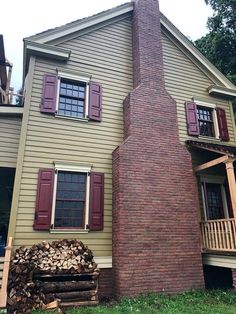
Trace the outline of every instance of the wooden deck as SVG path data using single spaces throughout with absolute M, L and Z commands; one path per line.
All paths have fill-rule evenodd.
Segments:
M 233 218 L 229 219 L 221 219 L 217 220 L 203 221 L 200 223 L 201 227 L 202 245 L 202 251 L 205 252 L 214 251 L 232 253 L 236 253 L 236 220 Z
M 3 271 L 4 257 L 0 257 L 0 290 L 1 288 L 2 281 Z

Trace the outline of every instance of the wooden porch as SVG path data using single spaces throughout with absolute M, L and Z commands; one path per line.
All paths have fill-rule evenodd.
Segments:
M 201 229 L 202 247 L 202 251 L 205 253 L 213 251 L 232 253 L 236 252 L 236 222 L 234 218 L 230 218 L 228 219 L 223 219 L 204 221 L 200 222 Z
M 186 143 L 188 147 L 197 149 L 200 151 L 206 151 L 215 153 L 219 156 L 202 164 L 197 165 L 193 170 L 199 179 L 202 191 L 203 200 L 203 208 L 201 214 L 202 220 L 200 223 L 202 251 L 204 253 L 221 253 L 232 254 L 236 253 L 236 185 L 234 164 L 236 160 L 236 147 L 219 144 L 215 144 L 198 141 L 187 141 Z M 228 195 L 226 198 L 225 188 L 222 182 L 210 181 L 210 179 L 204 179 L 204 175 L 200 174 L 205 170 L 220 165 L 220 164 L 224 166 L 225 170 L 225 180 L 228 187 Z M 221 186 L 221 192 L 222 202 L 213 197 L 214 195 L 209 193 L 210 187 L 215 185 Z M 222 210 L 217 210 L 214 215 L 213 209 L 216 208 L 217 201 L 222 204 Z M 229 213 L 228 207 L 228 203 L 231 203 L 231 213 Z M 211 203 L 208 198 L 213 198 Z

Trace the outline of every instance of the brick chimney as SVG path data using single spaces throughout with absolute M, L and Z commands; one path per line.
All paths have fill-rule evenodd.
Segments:
M 134 295 L 151 292 L 178 292 L 203 287 L 203 278 L 200 245 L 200 237 L 197 194 L 195 181 L 192 170 L 191 156 L 184 146 L 179 142 L 176 103 L 167 92 L 165 88 L 162 51 L 159 4 L 157 0 L 135 0 L 134 5 L 133 24 L 134 89 L 124 101 L 124 141 L 113 153 L 113 264 L 115 293 L 117 297 Z

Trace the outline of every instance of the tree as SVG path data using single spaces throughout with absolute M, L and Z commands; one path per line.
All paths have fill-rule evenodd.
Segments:
M 195 44 L 200 51 L 227 77 L 230 81 L 236 85 L 236 17 L 236 0 L 205 0 L 206 4 L 211 6 L 214 12 L 212 17 L 208 18 L 208 22 L 207 24 L 209 31 L 207 35 L 197 40 Z M 235 118 L 236 120 L 236 101 L 234 101 Z

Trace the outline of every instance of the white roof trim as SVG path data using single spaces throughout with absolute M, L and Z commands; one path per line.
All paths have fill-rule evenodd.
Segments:
M 218 81 L 228 88 L 236 88 L 219 70 L 200 53 L 194 46 L 177 28 L 162 14 L 161 15 L 161 23 L 181 44 L 198 60 L 199 60 L 202 65 L 212 74 L 218 79 Z
M 33 42 L 42 43 L 46 43 L 73 33 L 103 22 L 113 18 L 124 14 L 132 11 L 133 9 L 133 4 L 131 1 L 130 3 L 126 3 L 113 9 L 108 10 L 87 18 L 82 19 L 51 30 L 46 31 L 40 34 L 37 34 L 34 36 L 29 37 L 29 39 L 35 41 Z
M 27 38 L 24 42 L 30 41 L 39 44 L 44 44 L 63 37 L 76 32 L 81 31 L 85 29 L 119 16 L 133 11 L 133 6 L 134 4 L 132 0 L 131 2 L 127 3 L 106 11 L 97 14 L 87 18 L 81 19 L 76 21 L 54 29 L 43 32 Z M 236 91 L 236 87 L 210 62 L 204 57 L 184 35 L 161 13 L 161 24 L 195 59 L 214 77 L 227 88 Z
M 218 86 L 213 85 L 208 88 L 208 91 L 210 95 L 213 94 L 221 95 L 231 97 L 236 97 L 236 89 L 227 89 L 223 87 L 219 86 Z
M 61 60 L 63 60 L 65 61 L 69 59 L 71 51 L 67 49 L 62 48 L 55 46 L 44 44 L 40 44 L 33 42 L 29 41 L 25 41 L 25 46 L 27 50 L 35 53 L 36 54 L 41 54 L 56 57 Z

